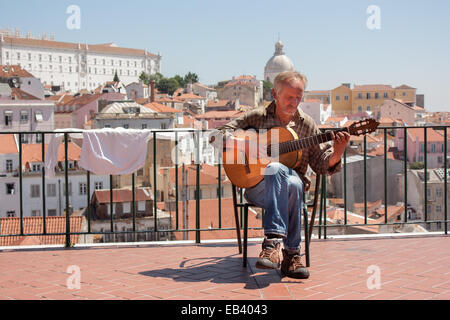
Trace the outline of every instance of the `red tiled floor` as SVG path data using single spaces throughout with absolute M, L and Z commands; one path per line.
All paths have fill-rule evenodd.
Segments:
M 260 270 L 253 267 L 260 250 L 260 242 L 249 242 L 249 264 L 245 270 L 242 266 L 242 256 L 237 253 L 236 243 L 198 244 L 121 246 L 62 249 L 30 250 L 7 250 L 0 252 L 0 299 L 71 299 L 75 300 L 92 299 L 136 299 L 219 300 L 292 299 L 300 300 L 319 299 L 371 299 L 425 299 L 450 300 L 450 238 L 445 236 L 418 237 L 332 240 L 316 240 L 311 243 L 311 277 L 305 280 L 282 278 L 278 270 Z M 74 274 L 68 272 L 68 266 L 78 266 L 80 271 L 80 289 L 68 289 L 67 282 Z M 369 272 L 372 265 L 379 269 L 379 289 L 368 287 L 375 274 Z

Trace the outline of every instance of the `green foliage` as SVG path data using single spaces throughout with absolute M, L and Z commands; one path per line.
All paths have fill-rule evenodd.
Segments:
M 191 73 L 189 70 L 188 74 L 185 75 L 184 80 L 186 84 L 191 83 L 193 84 L 199 81 L 198 75 L 195 73 Z
M 176 89 L 180 88 L 180 84 L 178 82 L 175 78 L 163 78 L 156 84 L 156 88 L 162 93 L 168 93 L 169 95 L 173 95 L 173 94 Z
M 115 74 L 113 80 L 115 82 L 120 82 L 120 80 L 117 73 L 117 69 L 115 72 Z
M 410 165 L 410 169 L 416 169 L 414 170 L 424 169 L 425 165 L 424 166 L 424 162 L 412 162 Z

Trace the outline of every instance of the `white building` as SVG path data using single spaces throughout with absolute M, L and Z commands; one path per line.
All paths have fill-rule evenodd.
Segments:
M 312 117 L 312 118 L 316 124 L 323 124 L 330 116 L 331 118 L 332 110 L 332 105 L 330 104 L 326 104 L 321 101 L 317 99 L 311 99 L 307 100 L 304 100 L 306 101 L 300 103 L 300 107 L 302 111 Z
M 45 178 L 45 199 L 42 182 L 42 165 L 41 144 L 23 145 L 22 164 L 22 193 L 23 205 L 22 209 L 24 217 L 35 216 L 43 216 L 43 198 L 45 200 L 46 216 L 57 216 L 64 215 L 65 205 L 65 180 L 64 171 L 60 168 L 64 168 L 64 152 L 60 152 L 61 156 L 58 157 L 58 167 L 56 171 L 56 177 L 52 179 Z M 0 201 L 2 205 L 0 209 L 0 217 L 20 217 L 20 197 L 19 158 L 17 137 L 10 134 L 0 134 Z M 87 195 L 87 172 L 78 167 L 81 151 L 79 147 L 70 142 L 68 149 L 69 153 L 69 193 L 69 206 L 74 210 L 81 210 L 86 208 L 88 202 Z M 96 189 L 109 189 L 109 176 L 90 174 L 90 197 Z M 59 148 L 63 150 L 64 146 L 62 143 Z
M 45 100 L 0 100 L 0 131 L 6 132 L 19 131 L 54 131 L 54 102 Z M 40 134 L 24 134 L 21 141 L 25 143 L 40 142 L 41 137 Z
M 266 64 L 264 71 L 264 80 L 269 81 L 273 83 L 276 76 L 278 74 L 285 71 L 295 71 L 295 69 L 291 59 L 284 54 L 283 47 L 284 47 L 283 43 L 279 40 L 275 45 L 275 51 L 273 55 Z
M 40 39 L 34 38 L 28 35 L 24 37 L 17 33 L 10 33 L 0 30 L 0 65 L 20 65 L 25 69 L 41 80 L 43 84 L 61 86 L 61 90 L 77 92 L 82 89 L 93 90 L 99 86 L 113 79 L 116 72 L 122 82 L 126 84 L 140 80 L 139 76 L 143 71 L 149 74 L 160 72 L 161 55 L 155 55 L 145 50 L 119 47 L 113 43 L 101 44 L 88 44 L 64 42 L 49 40 L 44 36 Z

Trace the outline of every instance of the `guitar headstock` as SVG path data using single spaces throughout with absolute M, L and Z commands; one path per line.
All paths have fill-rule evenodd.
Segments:
M 375 131 L 379 125 L 379 124 L 380 123 L 373 119 L 366 119 L 354 123 L 348 127 L 348 132 L 352 135 L 357 135 L 355 136 L 363 135 L 369 133 L 371 133 Z

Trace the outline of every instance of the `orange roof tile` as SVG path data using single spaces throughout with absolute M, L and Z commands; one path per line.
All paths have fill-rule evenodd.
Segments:
M 202 199 L 200 202 L 200 229 L 216 228 L 219 227 L 218 199 Z M 221 228 L 235 228 L 235 220 L 233 212 L 233 202 L 231 198 L 221 198 Z M 253 211 L 255 209 L 260 213 L 260 209 L 252 208 L 249 210 L 248 223 L 249 228 L 248 233 L 249 238 L 263 237 L 263 230 L 254 230 L 250 228 L 261 228 L 262 224 L 261 218 L 258 219 L 256 215 Z M 206 240 L 209 239 L 236 239 L 236 230 L 213 230 L 201 232 L 201 238 Z M 196 201 L 189 201 L 187 208 L 189 213 L 195 214 L 196 210 Z M 179 200 L 179 228 L 183 229 L 182 209 L 183 202 Z M 188 219 L 188 229 L 195 229 L 196 225 L 195 219 Z M 174 232 L 176 240 L 183 240 L 183 232 Z M 176 228 L 176 215 L 174 211 L 172 211 L 172 225 Z M 189 232 L 189 239 L 195 239 L 195 232 Z M 157 203 L 158 209 L 163 209 L 164 205 L 163 203 Z
M 175 97 L 176 99 L 183 100 L 199 99 L 203 100 L 207 98 L 190 93 L 185 93 Z
M 210 111 L 206 112 L 203 114 L 198 115 L 194 118 L 199 119 L 204 119 L 223 118 L 236 118 L 242 115 L 244 113 L 241 111 L 232 110 L 230 111 Z
M 124 202 L 132 202 L 132 189 L 113 189 L 113 203 Z M 153 199 L 153 194 L 150 188 L 146 187 L 147 188 L 135 188 L 135 201 L 149 201 Z M 96 199 L 98 203 L 110 203 L 110 190 L 95 190 L 92 200 Z
M 17 146 L 15 138 L 13 134 L 0 134 L 0 154 L 14 154 L 18 153 L 18 146 Z
M 64 42 L 49 40 L 32 39 L 22 38 L 8 37 L 4 37 L 5 42 L 11 45 L 27 46 L 36 47 L 43 47 L 56 49 L 83 50 L 100 53 L 118 54 L 125 55 L 143 55 L 156 56 L 156 55 L 141 49 L 136 49 L 119 47 L 108 44 L 84 44 Z
M 182 113 L 183 111 L 155 102 L 151 102 L 144 105 L 144 107 L 145 107 L 152 110 L 156 112 L 163 113 Z
M 0 77 L 10 78 L 11 77 L 34 77 L 33 75 L 24 69 L 19 65 L 0 65 Z
M 206 164 L 202 164 L 200 171 L 200 185 L 218 185 L 218 171 L 217 167 Z M 184 167 L 186 172 L 187 170 L 188 175 L 187 177 L 189 186 L 196 186 L 196 176 L 197 170 L 196 165 L 188 165 Z M 170 182 L 175 185 L 176 179 L 175 168 L 169 168 L 169 174 Z M 181 185 L 182 181 L 181 182 L 182 176 L 182 169 L 181 165 L 178 169 L 178 184 Z M 221 175 L 223 179 L 226 179 L 226 174 L 224 170 L 221 170 Z M 164 173 L 164 169 L 160 169 L 160 174 Z M 228 179 L 227 181 L 222 181 L 222 183 L 230 183 Z
M 413 141 L 419 140 L 419 142 L 425 142 L 425 137 L 424 130 L 426 129 L 420 128 L 409 128 L 411 129 L 407 129 L 408 135 Z M 427 142 L 441 142 L 445 139 L 444 138 L 443 134 L 431 128 L 427 128 Z
M 40 235 L 38 236 L 14 236 L 0 237 L 0 246 L 38 245 L 42 245 L 65 244 L 65 235 Z M 66 216 L 52 216 L 50 217 L 46 217 L 46 229 L 47 233 L 66 233 Z M 23 217 L 23 230 L 25 234 L 34 234 L 43 233 L 43 217 Z M 20 218 L 0 218 L 1 235 L 14 234 L 20 234 Z M 83 217 L 81 216 L 71 216 L 69 220 L 70 224 L 70 231 L 75 233 L 77 232 L 81 232 Z M 73 235 L 70 237 L 72 243 L 77 243 L 79 240 L 79 235 Z
M 214 100 L 209 100 L 207 103 L 206 107 L 221 107 L 226 106 L 231 103 L 231 100 L 221 99 L 216 100 L 218 101 Z
M 28 163 L 33 162 L 42 162 L 42 144 L 22 144 L 22 163 L 24 166 Z M 69 142 L 68 147 L 68 161 L 79 161 L 81 158 L 81 148 L 72 142 Z M 58 150 L 58 161 L 65 161 L 65 155 L 64 144 L 60 144 Z M 47 154 L 48 145 L 47 144 L 44 146 L 45 150 L 45 154 Z

